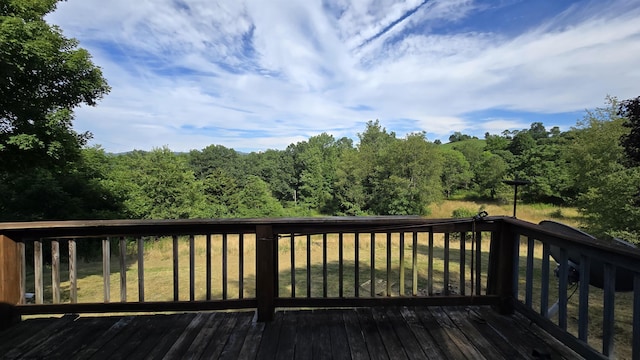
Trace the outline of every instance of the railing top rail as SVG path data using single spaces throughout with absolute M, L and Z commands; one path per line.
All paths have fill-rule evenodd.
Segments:
M 0 223 L 0 235 L 5 235 L 17 241 L 40 238 L 75 237 L 130 236 L 159 235 L 173 235 L 203 233 L 229 232 L 248 233 L 255 232 L 255 227 L 259 225 L 272 225 L 275 233 L 293 232 L 298 233 L 312 233 L 372 231 L 398 231 L 404 229 L 417 229 L 437 226 L 452 227 L 472 223 L 473 219 L 427 219 L 417 216 L 370 216 L 368 217 L 329 217 L 295 218 L 226 219 L 217 219 L 131 220 L 76 220 L 58 221 L 12 222 Z
M 610 241 L 594 239 L 585 240 L 585 237 L 555 231 L 545 228 L 540 225 L 509 217 L 506 217 L 502 219 L 507 223 L 516 227 L 518 233 L 524 235 L 531 236 L 537 239 L 548 242 L 552 245 L 562 246 L 568 248 L 574 248 L 579 250 L 598 254 L 600 258 L 606 254 L 627 258 L 625 260 L 631 260 L 640 265 L 640 249 L 635 249 L 631 247 L 617 244 Z

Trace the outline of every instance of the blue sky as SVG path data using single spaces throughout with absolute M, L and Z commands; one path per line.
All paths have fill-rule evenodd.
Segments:
M 623 99 L 640 96 L 640 3 L 636 0 L 508 0 L 486 1 L 460 0 L 404 1 L 382 0 L 109 0 L 67 0 L 46 18 L 91 52 L 113 89 L 97 107 L 83 107 L 76 110 L 75 129 L 94 133 L 93 142 L 112 152 L 167 146 L 177 152 L 218 144 L 244 152 L 279 149 L 323 132 L 356 139 L 368 120 L 379 119 L 383 126 L 401 137 L 410 132 L 425 131 L 429 140 L 446 140 L 455 131 L 476 135 L 526 128 L 535 120 L 567 130 L 589 109 L 604 105 L 607 94 Z

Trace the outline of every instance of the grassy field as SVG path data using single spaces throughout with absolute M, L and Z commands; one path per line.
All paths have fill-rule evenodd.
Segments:
M 279 296 L 307 297 L 307 250 L 310 250 L 311 297 L 323 296 L 323 236 L 311 236 L 310 248 L 304 236 L 281 238 L 279 242 Z M 386 295 L 387 239 L 384 234 L 377 235 L 373 241 L 369 234 L 360 234 L 357 248 L 354 234 L 345 234 L 343 241 L 344 260 L 343 281 L 344 296 L 354 296 L 357 287 L 360 296 L 370 296 L 372 246 L 374 255 L 374 280 L 380 284 L 376 291 Z M 172 239 L 160 239 L 144 244 L 145 301 L 162 301 L 173 300 Z M 239 294 L 240 253 L 238 236 L 229 236 L 227 242 L 227 298 L 255 297 L 255 237 L 246 234 L 243 242 L 244 252 L 242 259 L 243 291 Z M 391 295 L 411 294 L 413 290 L 413 246 L 410 232 L 404 235 L 404 243 L 402 247 L 399 233 L 391 237 Z M 102 263 L 90 261 L 78 265 L 78 302 L 103 302 Z M 630 357 L 631 329 L 631 294 L 616 294 L 616 351 L 620 359 Z M 576 209 L 555 207 L 547 205 L 526 205 L 518 204 L 518 218 L 536 223 L 547 218 L 578 226 L 581 219 Z M 450 241 L 450 275 L 449 288 L 458 294 L 463 286 L 467 295 L 471 290 L 471 239 L 465 239 L 465 284 L 460 284 L 460 239 L 452 237 Z M 455 209 L 465 209 L 471 212 L 486 210 L 491 216 L 512 215 L 512 205 L 481 204 L 463 201 L 446 201 L 432 207 L 432 218 L 450 218 Z M 328 235 L 327 240 L 327 296 L 336 298 L 339 294 L 338 235 Z M 602 291 L 592 287 L 590 297 L 590 345 L 601 349 L 602 323 Z M 419 234 L 415 250 L 417 259 L 416 278 L 418 293 L 425 294 L 428 290 L 428 234 Z M 201 236 L 195 240 L 195 298 L 202 301 L 206 296 L 206 261 L 205 238 Z M 214 299 L 223 298 L 222 239 L 214 236 L 211 262 L 213 267 L 211 282 Z M 179 290 L 181 300 L 189 300 L 189 244 L 186 237 L 179 240 Z M 436 234 L 434 241 L 433 291 L 438 294 L 444 290 L 444 237 Z M 133 242 L 127 262 L 127 301 L 138 301 L 138 265 Z M 120 284 L 119 261 L 115 255 L 111 262 L 110 287 L 110 301 L 120 301 Z M 535 245 L 535 257 L 534 308 L 539 309 L 542 254 L 540 243 Z M 569 331 L 577 336 L 578 293 L 569 299 Z M 520 249 L 520 298 L 524 301 L 524 284 L 526 260 L 526 241 L 522 242 Z M 489 241 L 486 235 L 480 242 L 483 274 L 482 283 L 486 285 L 486 273 L 489 255 Z M 556 264 L 551 260 L 549 307 L 557 300 L 557 279 L 552 275 Z M 62 301 L 68 301 L 69 294 L 68 272 L 62 270 Z M 45 302 L 51 300 L 51 279 L 48 267 L 45 273 Z M 355 261 L 356 248 L 358 252 L 359 273 L 356 282 Z M 27 279 L 29 291 L 33 291 L 33 273 Z M 292 271 L 295 277 L 295 286 L 291 280 Z M 401 287 L 401 272 L 405 281 Z M 294 267 L 290 266 L 293 253 Z M 399 257 L 402 248 L 405 257 Z M 66 270 L 66 263 L 61 268 Z
M 580 226 L 581 216 L 576 208 L 562 207 L 546 204 L 523 204 L 519 203 L 517 206 L 517 218 L 530 222 L 537 223 L 543 220 L 552 220 L 559 221 L 572 226 Z M 455 210 L 460 209 L 464 209 L 475 214 L 481 210 L 487 211 L 490 216 L 513 216 L 513 204 L 498 204 L 489 202 L 481 203 L 469 201 L 454 200 L 456 201 L 444 201 L 439 204 L 434 204 L 430 207 L 431 213 L 429 217 L 434 218 L 450 218 Z

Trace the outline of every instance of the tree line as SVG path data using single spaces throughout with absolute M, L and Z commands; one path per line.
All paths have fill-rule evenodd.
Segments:
M 220 145 L 213 145 L 186 153 L 177 153 L 166 147 L 145 151 L 136 150 L 125 154 L 109 154 L 98 146 L 80 148 L 80 157 L 63 168 L 36 166 L 6 176 L 0 191 L 9 195 L 2 203 L 0 216 L 5 220 L 65 219 L 70 218 L 174 218 L 269 217 L 331 215 L 349 216 L 372 215 L 429 215 L 429 206 L 445 198 L 457 198 L 508 201 L 514 192 L 503 180 L 516 178 L 530 180 L 530 185 L 521 188 L 521 199 L 526 202 L 577 206 L 582 210 L 593 232 L 636 239 L 638 232 L 640 181 L 636 127 L 632 126 L 635 99 L 620 102 L 614 98 L 607 98 L 607 106 L 590 111 L 568 131 L 560 131 L 556 126 L 548 131 L 541 122 L 535 122 L 527 129 L 485 135 L 484 139 L 456 135 L 460 139 L 443 145 L 429 141 L 423 133 L 412 133 L 402 137 L 388 131 L 377 121 L 368 121 L 356 144 L 349 138 L 335 138 L 326 132 L 283 149 L 245 154 Z

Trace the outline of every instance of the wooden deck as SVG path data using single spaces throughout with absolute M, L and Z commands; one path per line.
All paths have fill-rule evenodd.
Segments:
M 67 315 L 61 318 L 34 319 L 26 320 L 0 334 L 0 355 L 2 359 L 40 358 L 45 359 L 138 359 L 142 358 L 155 359 L 256 359 L 288 358 L 309 359 L 389 359 L 575 359 L 580 357 L 521 315 L 502 316 L 487 307 L 435 307 L 429 308 L 407 307 L 389 307 L 385 308 L 372 308 L 316 310 L 285 310 L 276 312 L 274 321 L 266 323 L 256 322 L 254 312 L 210 312 L 152 315 L 122 316 L 79 316 Z

